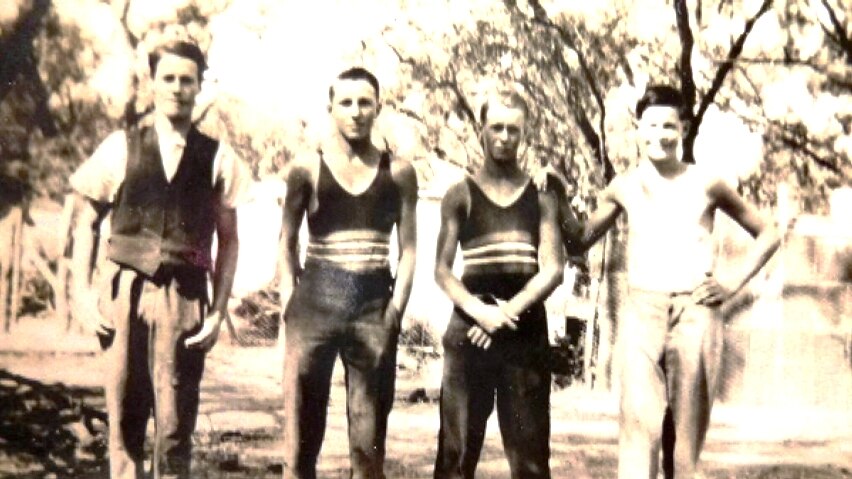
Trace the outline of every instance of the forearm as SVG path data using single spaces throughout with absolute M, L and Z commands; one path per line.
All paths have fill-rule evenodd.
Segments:
M 487 306 L 481 299 L 470 293 L 461 281 L 453 275 L 450 268 L 444 267 L 436 271 L 436 282 L 447 295 L 455 307 L 459 308 L 469 316 L 476 318 L 481 308 Z
M 732 292 L 737 292 L 743 288 L 771 258 L 778 248 L 780 244 L 780 237 L 775 227 L 767 225 L 755 239 L 755 242 L 747 256 L 741 264 L 741 273 L 732 285 Z
M 239 246 L 239 241 L 236 235 L 230 236 L 220 237 L 216 262 L 213 277 L 213 292 L 212 311 L 222 313 L 226 312 L 227 308 L 227 302 L 230 296 L 234 280 L 237 265 Z
M 398 312 L 404 311 L 410 297 L 413 284 L 414 273 L 416 260 L 416 255 L 413 248 L 407 248 L 401 255 L 398 263 L 393 291 L 392 303 Z
M 282 307 L 286 307 L 289 301 L 292 296 L 298 281 L 299 274 L 298 261 L 297 259 L 285 258 L 282 266 L 282 270 L 279 285 L 279 294 Z
M 507 302 L 503 309 L 512 316 L 518 317 L 536 303 L 544 300 L 559 284 L 562 278 L 562 273 L 563 269 L 561 265 L 555 265 L 550 267 L 541 269 L 536 275 L 531 278 L 521 290 Z
M 73 243 L 71 269 L 72 277 L 72 286 L 75 291 L 87 290 L 92 287 L 93 276 L 99 249 L 99 230 L 100 224 L 97 214 L 91 205 L 87 204 L 85 199 L 78 199 L 80 203 L 75 214 L 73 232 Z
M 94 258 L 97 258 L 98 242 L 97 238 L 91 228 L 83 228 L 75 228 L 73 247 L 71 269 L 73 290 L 78 291 L 92 287 Z

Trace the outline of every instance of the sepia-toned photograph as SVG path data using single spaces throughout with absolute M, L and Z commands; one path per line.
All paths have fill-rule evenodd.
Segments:
M 847 0 L 315 0 L 3 0 L 0 4 L 0 477 L 36 479 L 272 479 L 852 479 L 852 7 Z

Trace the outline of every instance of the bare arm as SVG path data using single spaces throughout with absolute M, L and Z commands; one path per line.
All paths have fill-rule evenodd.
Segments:
M 398 185 L 401 197 L 401 211 L 397 229 L 399 252 L 399 259 L 391 303 L 392 311 L 395 315 L 393 319 L 398 327 L 411 293 L 416 259 L 416 208 L 418 196 L 418 190 L 416 172 L 410 163 L 404 161 L 394 176 L 394 180 Z
M 212 313 L 226 314 L 227 304 L 232 288 L 237 265 L 239 246 L 239 241 L 237 227 L 237 214 L 235 208 L 222 208 L 217 213 L 217 237 L 218 249 L 216 262 L 213 274 L 213 288 Z
M 299 262 L 298 237 L 303 218 L 309 206 L 312 184 L 310 172 L 306 165 L 302 163 L 295 163 L 288 173 L 286 194 L 283 207 L 282 232 L 282 249 L 281 254 L 282 264 L 279 290 L 282 307 L 282 317 L 291 298 L 301 271 Z
M 588 248 L 580 244 L 583 225 L 574 213 L 568 191 L 567 181 L 557 172 L 549 166 L 541 173 L 542 177 L 537 176 L 534 180 L 539 187 L 539 192 L 547 192 L 554 195 L 557 209 L 557 223 L 565 249 L 569 256 L 581 256 Z
M 514 329 L 518 328 L 513 321 L 495 305 L 488 305 L 469 292 L 460 280 L 453 275 L 452 268 L 456 253 L 461 227 L 468 214 L 469 202 L 469 196 L 465 183 L 461 182 L 450 188 L 443 200 L 441 206 L 441 225 L 438 237 L 435 273 L 435 279 L 437 283 L 448 296 L 452 302 L 474 320 L 486 333 L 491 334 L 502 328 Z M 481 347 L 488 347 L 483 343 Z
M 517 317 L 535 303 L 543 300 L 559 283 L 562 277 L 563 267 L 557 222 L 558 211 L 555 194 L 539 194 L 540 215 L 538 257 L 540 271 L 527 282 L 523 288 L 502 307 L 503 311 L 510 317 Z
M 237 265 L 239 246 L 237 227 L 237 216 L 235 208 L 219 206 L 217 210 L 216 228 L 218 249 L 213 274 L 213 297 L 210 311 L 204 320 L 201 330 L 185 340 L 185 345 L 190 348 L 201 349 L 207 351 L 215 345 L 222 321 L 228 317 L 227 304 L 233 284 Z
M 613 225 L 623 209 L 618 199 L 618 194 L 621 183 L 616 179 L 613 183 L 602 192 L 598 198 L 598 207 L 581 226 L 577 232 L 566 231 L 566 225 L 560 225 L 563 235 L 569 235 L 576 247 L 580 251 L 586 251 L 606 233 Z
M 740 264 L 740 271 L 738 277 L 729 285 L 723 286 L 718 284 L 714 278 L 709 278 L 693 293 L 697 301 L 702 304 L 715 305 L 724 301 L 744 287 L 770 259 L 780 245 L 780 236 L 775 226 L 763 219 L 757 209 L 752 205 L 744 201 L 740 195 L 723 181 L 717 180 L 709 187 L 709 194 L 715 204 L 755 238 L 755 243 L 744 260 Z
M 109 205 L 98 203 L 84 196 L 77 194 L 74 199 L 73 234 L 74 239 L 73 246 L 71 267 L 74 304 L 74 315 L 87 329 L 98 334 L 109 334 L 112 329 L 112 324 L 107 318 L 103 318 L 98 309 L 98 292 L 93 283 L 93 275 L 98 255 L 100 227 L 109 210 Z

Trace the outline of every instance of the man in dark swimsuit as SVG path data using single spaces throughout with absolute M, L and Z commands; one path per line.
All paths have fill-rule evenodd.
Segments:
M 445 352 L 441 397 L 441 424 L 434 478 L 473 478 L 484 438 L 487 420 L 496 403 L 503 442 L 513 478 L 549 478 L 549 404 L 551 377 L 545 360 L 548 344 L 544 298 L 558 285 L 562 272 L 555 200 L 549 193 L 539 193 L 518 164 L 517 156 L 528 111 L 525 102 L 515 91 L 495 91 L 485 102 L 480 113 L 483 131 L 484 164 L 476 173 L 451 187 L 443 199 L 435 276 L 438 283 L 454 303 L 455 308 L 443 340 Z M 458 243 L 463 253 L 464 271 L 461 281 L 451 273 Z
M 371 134 L 374 120 L 379 112 L 379 85 L 374 75 L 360 67 L 341 72 L 330 89 L 330 111 L 334 126 L 316 154 L 297 159 L 288 172 L 283 224 L 285 250 L 281 290 L 285 325 L 285 352 L 284 369 L 285 427 L 284 478 L 315 478 L 317 457 L 323 440 L 333 364 L 339 355 L 346 370 L 351 474 L 352 478 L 383 478 L 387 418 L 393 401 L 397 341 L 402 315 L 411 291 L 415 259 L 417 181 L 412 166 L 373 146 Z M 298 233 L 303 215 L 307 215 L 309 238 L 303 271 L 298 260 Z M 395 279 L 389 269 L 389 245 L 394 225 L 398 231 L 399 259 Z

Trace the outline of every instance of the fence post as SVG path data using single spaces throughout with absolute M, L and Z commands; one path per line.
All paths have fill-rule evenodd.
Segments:
M 7 312 L 7 304 L 9 288 L 9 269 L 14 250 L 13 238 L 15 233 L 8 227 L 11 220 L 8 213 L 5 217 L 0 218 L 0 321 L 3 325 L 4 331 L 7 332 L 10 330 L 10 318 Z M 7 250 L 2 244 L 9 244 L 10 246 Z M 9 236 L 10 241 L 6 243 L 6 236 Z
M 599 312 L 599 299 L 600 281 L 595 277 L 590 280 L 589 296 L 594 303 L 593 304 L 585 326 L 584 345 L 583 371 L 584 375 L 584 383 L 589 390 L 594 388 L 593 380 L 592 361 L 595 352 L 594 348 L 595 340 L 595 327 L 598 320 Z M 600 361 L 597 361 L 596 367 L 600 365 Z M 606 371 L 599 371 L 601 373 Z
M 18 206 L 11 206 L 4 216 L 0 220 L 0 260 L 0 321 L 3 325 L 4 332 L 10 331 L 12 322 L 17 322 L 17 308 L 18 284 L 20 280 L 20 264 L 22 217 L 22 208 Z
M 11 322 L 18 323 L 18 315 L 22 274 L 21 270 L 23 249 L 23 232 L 24 228 L 23 215 L 23 207 L 18 207 L 13 212 L 14 215 L 13 220 L 13 242 L 11 264 L 11 276 L 10 280 L 11 284 L 10 303 L 9 313 Z
M 69 250 L 73 242 L 73 239 L 70 231 L 74 205 L 74 196 L 70 194 L 65 196 L 62 213 L 60 218 L 58 236 L 61 242 L 57 259 L 56 288 L 54 292 L 56 299 L 56 312 L 58 320 L 66 321 L 66 330 L 70 330 L 73 321 L 69 306 L 67 285 L 68 281 L 69 263 Z

